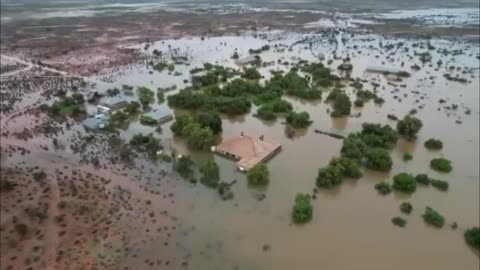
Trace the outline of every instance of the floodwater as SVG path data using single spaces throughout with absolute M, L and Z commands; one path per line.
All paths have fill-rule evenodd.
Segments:
M 282 144 L 282 150 L 267 163 L 271 176 L 269 185 L 261 190 L 248 187 L 245 175 L 237 171 L 234 162 L 208 153 L 190 152 L 180 139 L 173 138 L 169 128 L 172 122 L 162 125 L 163 132 L 159 136 L 167 147 L 172 144 L 181 154 L 191 154 L 198 162 L 213 157 L 221 167 L 221 177 L 223 181 L 239 180 L 233 187 L 234 200 L 222 201 L 213 189 L 180 181 L 176 196 L 175 214 L 185 225 L 196 229 L 186 238 L 179 240 L 189 251 L 188 269 L 415 269 L 479 269 L 479 254 L 465 244 L 462 233 L 465 229 L 479 224 L 480 214 L 479 187 L 479 86 L 478 45 L 446 40 L 431 40 L 436 49 L 461 49 L 463 54 L 446 56 L 431 50 L 432 62 L 423 65 L 413 51 L 423 52 L 427 50 L 411 46 L 419 40 L 386 39 L 373 35 L 344 36 L 348 41 L 337 48 L 335 36 L 328 38 L 317 35 L 301 35 L 273 32 L 258 36 L 231 36 L 212 38 L 188 38 L 155 42 L 147 51 L 160 50 L 166 55 L 189 56 L 190 65 L 176 65 L 175 70 L 181 72 L 180 76 L 168 75 L 167 71 L 149 73 L 145 65 L 132 66 L 115 74 L 112 83 L 103 82 L 100 78 L 93 78 L 98 92 L 125 84 L 134 86 L 167 87 L 174 83 L 181 90 L 185 85 L 182 81 L 190 76 L 188 71 L 207 62 L 238 68 L 230 57 L 236 49 L 241 56 L 247 55 L 248 49 L 270 44 L 272 49 L 261 54 L 264 62 L 274 61 L 272 65 L 259 69 L 263 76 L 269 77 L 269 70 L 287 70 L 291 67 L 278 64 L 277 60 L 297 62 L 299 58 L 315 61 L 320 52 L 332 60 L 335 51 L 338 56 L 351 58 L 354 69 L 351 76 L 380 83 L 379 92 L 386 102 L 382 107 L 369 102 L 361 109 L 353 109 L 353 113 L 362 112 L 360 117 L 333 119 L 326 112 L 330 105 L 320 102 L 307 102 L 284 97 L 293 104 L 296 111 L 308 111 L 314 122 L 310 128 L 298 132 L 292 140 L 286 137 L 282 118 L 272 122 L 264 122 L 254 117 L 255 107 L 245 116 L 223 119 L 223 137 L 237 136 L 242 132 L 252 135 L 263 135 Z M 312 222 L 302 226 L 292 225 L 290 216 L 295 193 L 312 193 L 318 169 L 340 153 L 341 141 L 330 137 L 314 133 L 314 128 L 346 135 L 360 129 L 363 121 L 394 125 L 385 115 L 394 114 L 401 118 L 414 108 L 418 109 L 417 115 L 425 124 L 414 143 L 400 139 L 392 152 L 394 165 L 390 173 L 378 173 L 365 170 L 364 177 L 356 181 L 347 181 L 333 190 L 320 190 L 313 202 L 314 212 Z M 390 179 L 398 172 L 427 173 L 432 177 L 448 181 L 450 185 L 448 193 L 420 186 L 413 195 L 405 195 L 394 192 L 387 196 L 378 195 L 373 184 Z M 370 65 L 403 68 L 413 75 L 394 86 L 383 75 L 366 73 L 365 68 Z M 421 216 L 426 206 L 430 206 L 445 216 L 447 223 L 442 230 L 424 224 Z M 404 229 L 391 225 L 391 218 L 400 215 L 399 206 L 403 201 L 411 201 L 415 210 L 407 218 L 408 224 Z M 429 168 L 430 159 L 443 156 L 453 161 L 454 170 L 448 174 L 436 173 Z M 469 79 L 472 83 L 464 84 L 446 80 L 443 76 L 449 66 L 462 67 L 462 71 L 453 72 Z M 125 140 L 139 132 L 154 132 L 154 128 L 146 127 L 134 122 L 121 135 Z M 439 152 L 427 151 L 422 143 L 431 137 L 442 139 L 445 148 Z M 157 247 L 154 243 L 139 249 L 150 253 L 164 244 L 159 242 Z M 273 48 L 273 44 L 283 44 L 293 49 L 278 52 Z M 409 162 L 402 161 L 402 156 L 408 150 L 415 158 Z M 387 51 L 385 45 L 401 43 L 401 47 Z M 460 105 L 457 111 L 442 109 L 452 104 Z M 420 71 L 409 70 L 414 63 L 422 67 Z M 264 193 L 267 197 L 260 202 L 256 198 L 259 193 Z M 334 60 L 330 67 L 335 70 L 341 60 Z M 453 231 L 449 225 L 457 221 L 459 228 Z M 347 86 L 347 93 L 354 98 L 353 90 Z M 447 99 L 447 104 L 438 104 L 440 98 Z M 444 62 L 438 69 L 436 63 L 440 58 Z M 471 115 L 464 115 L 467 108 L 471 109 Z M 153 110 L 167 104 L 153 105 Z M 365 89 L 372 89 L 369 83 L 365 83 Z M 262 250 L 266 244 L 270 250 Z M 394 99 L 397 94 L 402 100 Z

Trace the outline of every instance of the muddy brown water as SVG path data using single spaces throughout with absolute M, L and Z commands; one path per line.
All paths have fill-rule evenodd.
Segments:
M 465 55 L 443 56 L 433 51 L 432 67 L 421 64 L 417 57 L 409 59 L 412 50 L 425 51 L 411 46 L 416 40 L 385 39 L 374 35 L 351 37 L 337 54 L 351 57 L 354 68 L 352 76 L 380 83 L 379 92 L 386 102 L 382 107 L 369 102 L 361 109 L 352 109 L 353 114 L 361 111 L 361 117 L 333 119 L 326 112 L 330 105 L 320 102 L 306 102 L 286 97 L 298 111 L 308 111 L 314 122 L 308 129 L 300 131 L 291 140 L 285 136 L 282 117 L 272 122 L 264 122 L 254 117 L 255 106 L 248 115 L 234 118 L 223 117 L 223 138 L 237 136 L 242 132 L 253 135 L 263 135 L 282 144 L 282 151 L 267 162 L 271 181 L 265 189 L 255 189 L 247 185 L 245 175 L 237 171 L 234 162 L 205 152 L 201 153 L 188 150 L 181 139 L 173 138 L 169 128 L 172 122 L 162 125 L 163 132 L 159 136 L 167 147 L 172 144 L 181 154 L 191 154 L 198 163 L 212 157 L 220 165 L 222 181 L 239 180 L 233 187 L 234 200 L 223 202 L 214 191 L 199 184 L 195 185 L 180 181 L 175 191 L 176 202 L 172 210 L 186 228 L 192 228 L 187 238 L 177 239 L 188 255 L 187 269 L 451 269 L 479 269 L 479 254 L 464 243 L 463 230 L 478 225 L 480 217 L 479 182 L 479 96 L 478 45 L 470 45 L 457 41 L 431 40 L 437 48 L 463 49 Z M 424 124 L 416 142 L 408 142 L 400 139 L 391 153 L 394 163 L 391 173 L 378 173 L 364 169 L 364 177 L 356 181 L 347 180 L 340 186 L 331 190 L 320 190 L 313 202 L 313 221 L 303 226 L 291 225 L 291 212 L 295 193 L 312 193 L 318 169 L 327 164 L 331 157 L 339 155 L 341 140 L 314 133 L 314 129 L 344 134 L 359 130 L 364 121 L 396 125 L 385 116 L 390 113 L 402 117 L 418 105 L 426 105 L 417 114 Z M 236 67 L 230 57 L 235 49 L 244 56 L 249 49 L 279 43 L 289 46 L 306 37 L 301 35 L 268 32 L 265 38 L 244 37 L 194 38 L 160 41 L 149 47 L 149 53 L 156 49 L 172 53 L 173 48 L 191 57 L 190 66 L 176 65 L 182 76 L 170 76 L 166 72 L 149 74 L 145 66 L 134 66 L 118 74 L 112 83 L 105 83 L 98 78 L 93 78 L 99 91 L 124 84 L 136 86 L 165 87 L 175 83 L 179 89 L 184 87 L 183 79 L 189 78 L 188 70 L 208 62 Z M 395 192 L 387 196 L 378 195 L 373 186 L 383 179 L 392 182 L 392 176 L 400 172 L 427 173 L 432 177 L 448 181 L 450 186 L 449 192 L 441 192 L 432 187 L 419 186 L 414 194 L 406 195 Z M 317 36 L 310 34 L 313 44 L 310 49 L 308 42 L 293 46 L 292 51 L 278 52 L 272 49 L 261 54 L 263 61 L 275 61 L 274 65 L 259 69 L 268 79 L 270 69 L 286 70 L 291 67 L 277 64 L 276 59 L 292 62 L 298 57 L 313 61 L 320 51 L 330 59 L 337 46 Z M 412 76 L 397 84 L 406 84 L 406 88 L 388 85 L 386 76 L 364 72 L 367 66 L 378 65 L 401 68 L 401 61 Z M 447 223 L 443 229 L 437 229 L 425 224 L 421 217 L 426 206 L 430 206 L 445 216 Z M 445 80 L 443 75 L 449 65 L 473 68 L 472 74 L 462 74 L 472 82 L 464 84 Z M 452 160 L 454 169 L 450 174 L 441 174 L 429 169 L 430 159 L 442 156 Z M 127 130 L 121 132 L 121 137 L 127 139 L 139 132 L 154 132 L 154 128 L 143 126 L 133 121 Z M 430 137 L 439 138 L 445 143 L 442 151 L 428 151 L 422 144 Z M 163 242 L 154 242 L 138 249 L 155 257 L 155 249 L 161 250 Z M 399 204 L 410 200 L 415 210 L 408 217 L 400 213 Z M 403 229 L 392 225 L 390 219 L 395 216 L 404 216 L 409 223 Z M 388 51 L 379 47 L 380 40 L 383 44 L 405 42 L 401 49 Z M 456 112 L 437 108 L 454 103 L 460 106 Z M 409 162 L 402 161 L 402 155 L 408 151 L 415 157 Z M 419 72 L 411 71 L 409 67 L 415 63 L 423 67 Z M 264 193 L 266 197 L 262 202 L 255 199 L 257 193 Z M 456 221 L 460 227 L 453 231 L 449 225 Z M 418 91 L 426 96 L 424 100 L 410 91 Z M 436 61 L 443 59 L 443 65 L 436 71 Z M 471 109 L 471 115 L 466 115 L 462 104 Z M 335 59 L 330 67 L 335 68 L 341 61 Z M 440 98 L 447 99 L 447 104 L 438 104 Z M 394 94 L 402 98 L 401 103 L 394 99 Z M 351 88 L 347 86 L 347 93 L 354 96 Z M 404 52 L 404 47 L 410 47 L 410 52 Z M 166 104 L 152 106 L 154 110 Z M 366 82 L 365 89 L 373 88 Z M 395 89 L 399 89 L 398 93 L 390 93 Z M 462 124 L 454 123 L 461 118 Z M 265 244 L 271 248 L 264 251 Z

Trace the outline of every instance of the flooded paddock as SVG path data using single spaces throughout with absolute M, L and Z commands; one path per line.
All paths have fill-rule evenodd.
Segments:
M 295 111 L 308 111 L 314 123 L 307 129 L 298 131 L 293 138 L 287 138 L 282 118 L 267 122 L 253 116 L 257 109 L 254 105 L 249 113 L 239 117 L 223 117 L 223 138 L 247 134 L 261 134 L 280 143 L 283 149 L 267 163 L 271 181 L 265 189 L 248 187 L 245 174 L 237 172 L 235 162 L 209 153 L 188 150 L 182 139 L 173 137 L 170 128 L 171 122 L 162 125 L 162 134 L 155 133 L 155 128 L 141 125 L 138 121 L 132 121 L 127 129 L 120 131 L 120 137 L 127 140 L 137 133 L 153 133 L 161 139 L 166 149 L 174 147 L 182 154 L 191 154 L 197 162 L 213 158 L 220 166 L 221 179 L 227 182 L 239 180 L 233 187 L 234 200 L 222 201 L 215 191 L 201 185 L 179 181 L 175 190 L 176 202 L 172 210 L 186 228 L 193 228 L 187 237 L 178 240 L 188 256 L 188 263 L 181 266 L 187 269 L 402 269 L 409 268 L 460 269 L 477 269 L 479 264 L 478 252 L 464 244 L 463 229 L 478 225 L 479 215 L 479 84 L 478 45 L 458 40 L 433 39 L 429 41 L 387 38 L 375 35 L 351 35 L 342 33 L 325 36 L 314 34 L 307 35 L 273 32 L 250 36 L 234 36 L 203 38 L 197 37 L 156 41 L 146 51 L 143 44 L 135 47 L 152 56 L 154 49 L 163 52 L 161 59 L 171 62 L 172 57 L 187 57 L 189 65 L 176 63 L 174 73 L 151 71 L 147 64 L 132 65 L 107 77 L 91 78 L 97 92 L 124 85 L 146 86 L 152 89 L 176 85 L 178 90 L 167 92 L 167 96 L 176 93 L 189 84 L 183 82 L 190 79 L 190 70 L 207 62 L 239 69 L 231 57 L 235 51 L 241 56 L 248 56 L 248 50 L 270 45 L 270 50 L 260 53 L 262 61 L 270 64 L 259 69 L 265 80 L 271 76 L 270 70 L 288 70 L 301 59 L 317 61 L 321 54 L 331 61 L 329 65 L 334 71 L 345 57 L 350 57 L 354 69 L 348 76 L 365 80 L 363 89 L 373 89 L 372 83 L 378 84 L 378 93 L 386 102 L 382 105 L 367 102 L 363 108 L 353 108 L 352 114 L 357 117 L 331 118 L 327 111 L 332 107 L 323 101 L 328 94 L 324 92 L 322 101 L 310 102 L 288 97 L 282 97 L 292 103 Z M 393 114 L 401 118 L 413 109 L 419 110 L 415 115 L 423 121 L 423 127 L 414 143 L 400 139 L 392 150 L 393 168 L 389 173 L 379 173 L 364 169 L 364 176 L 358 180 L 348 180 L 338 187 L 328 190 L 320 189 L 313 201 L 314 210 L 312 222 L 302 226 L 293 225 L 290 218 L 294 195 L 300 192 L 311 193 L 314 187 L 318 169 L 340 153 L 341 140 L 315 133 L 315 129 L 346 135 L 359 130 L 364 122 L 388 124 L 395 128 L 396 122 L 388 119 L 386 114 Z M 373 185 L 400 172 L 427 173 L 434 178 L 445 180 L 451 185 L 447 192 L 420 186 L 411 196 L 395 192 L 387 197 L 379 195 Z M 426 206 L 431 206 L 446 217 L 448 227 L 437 229 L 425 224 L 421 216 Z M 408 200 L 414 205 L 414 212 L 407 217 L 408 224 L 403 230 L 391 225 L 391 218 L 399 213 L 399 204 Z M 364 72 L 369 66 L 380 66 L 408 71 L 412 75 L 399 82 L 386 75 Z M 434 157 L 445 157 L 453 161 L 454 171 L 448 174 L 441 174 L 430 169 L 429 162 Z M 153 257 L 162 255 L 156 253 L 164 243 L 153 241 L 146 246 L 138 245 L 140 251 Z M 442 151 L 429 151 L 422 144 L 431 137 L 438 138 L 445 142 Z M 433 59 L 423 64 L 415 52 L 427 52 L 427 43 L 436 48 L 429 51 Z M 458 74 L 470 82 L 463 83 L 447 80 L 443 75 L 447 74 Z M 406 151 L 413 155 L 413 161 L 405 162 L 401 158 Z M 143 162 L 142 172 L 158 166 L 148 162 Z M 354 88 L 348 85 L 346 92 L 354 99 Z M 152 105 L 152 110 L 168 106 L 164 103 Z M 121 263 L 136 268 L 128 258 Z M 460 226 L 455 230 L 449 228 L 454 221 Z M 445 107 L 453 104 L 459 105 L 457 110 Z M 420 70 L 412 70 L 412 65 L 418 65 Z M 92 105 L 88 111 L 96 111 Z

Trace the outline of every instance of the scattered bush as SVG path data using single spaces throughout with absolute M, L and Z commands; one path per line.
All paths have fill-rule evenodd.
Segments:
M 424 144 L 425 147 L 430 150 L 441 150 L 443 148 L 443 144 L 442 141 L 438 140 L 439 139 L 429 138 Z
M 219 167 L 216 162 L 212 160 L 209 160 L 203 164 L 199 167 L 199 170 L 202 175 L 200 181 L 204 184 L 211 187 L 215 187 L 217 186 L 220 179 L 219 168 Z
M 368 150 L 365 155 L 365 160 L 366 158 L 365 165 L 366 167 L 372 170 L 383 171 L 389 171 L 391 168 L 393 164 L 392 160 L 388 152 L 385 150 L 381 148 L 374 148 Z
M 0 192 L 8 192 L 13 190 L 16 185 L 15 183 L 6 179 L 2 177 L 1 179 L 0 177 Z
M 430 183 L 430 179 L 428 175 L 426 174 L 418 174 L 415 178 L 416 182 L 424 185 L 429 185 Z
M 33 179 L 38 182 L 44 180 L 47 176 L 45 172 L 44 171 L 40 171 L 38 172 L 34 172 L 33 175 Z
M 449 183 L 445 181 L 435 179 L 431 179 L 430 181 L 431 185 L 435 187 L 440 190 L 445 191 L 447 191 L 449 187 Z
M 154 137 L 152 133 L 151 133 L 146 136 L 140 133 L 135 135 L 134 135 L 130 141 L 130 145 L 131 145 L 137 150 L 141 152 L 145 152 L 149 157 L 150 158 L 155 160 L 157 157 L 157 152 L 163 148 L 160 144 L 160 140 Z
M 438 171 L 447 173 L 452 171 L 453 167 L 452 169 L 451 161 L 447 159 L 443 158 L 436 158 L 431 160 L 430 165 L 431 168 Z
M 425 213 L 422 216 L 425 222 L 436 227 L 443 227 L 445 221 L 444 217 L 430 207 L 426 207 Z
M 480 228 L 478 227 L 472 227 L 474 228 L 467 229 L 464 234 L 464 238 L 467 244 L 474 248 L 479 249 L 480 249 Z
M 381 194 L 383 195 L 387 195 L 387 194 L 391 193 L 391 185 L 386 182 L 382 181 L 382 182 L 375 184 L 374 188 Z
M 19 235 L 23 237 L 24 236 L 28 233 L 28 226 L 25 224 L 15 224 L 15 230 L 17 233 Z
M 411 203 L 409 202 L 403 202 L 400 206 L 401 213 L 402 212 L 406 214 L 410 214 L 413 210 L 413 207 Z
M 420 119 L 413 117 L 409 115 L 406 115 L 403 119 L 398 121 L 397 124 L 397 130 L 399 134 L 405 136 L 408 140 L 412 140 L 415 139 L 418 133 L 422 127 L 423 125 Z
M 269 173 L 268 169 L 266 165 L 262 163 L 255 165 L 253 168 L 248 171 L 247 175 L 248 183 L 252 185 L 259 186 L 265 185 L 268 184 L 269 180 Z
M 406 173 L 400 173 L 396 175 L 395 175 L 393 179 L 394 181 L 393 188 L 403 192 L 406 193 L 411 193 L 415 192 L 416 188 L 416 182 L 414 176 L 410 174 Z
M 300 194 L 300 193 L 296 195 L 295 199 L 295 203 L 292 210 L 292 219 L 294 223 L 298 224 L 302 224 L 306 223 L 311 220 L 313 213 L 313 208 L 310 202 L 310 196 L 307 194 Z
M 402 218 L 397 216 L 397 217 L 392 218 L 392 223 L 397 226 L 401 227 L 405 227 L 407 223 L 407 221 L 406 220 Z

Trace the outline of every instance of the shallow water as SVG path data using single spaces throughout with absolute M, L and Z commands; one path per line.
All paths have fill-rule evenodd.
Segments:
M 256 107 L 247 115 L 223 120 L 223 137 L 237 136 L 242 132 L 253 135 L 263 135 L 282 144 L 282 150 L 268 162 L 271 178 L 270 184 L 263 191 L 248 187 L 244 174 L 236 171 L 234 162 L 208 153 L 190 152 L 180 139 L 173 138 L 169 128 L 170 123 L 162 125 L 163 131 L 159 136 L 166 145 L 171 144 L 181 153 L 189 153 L 198 161 L 213 157 L 221 167 L 221 178 L 225 181 L 239 180 L 233 187 L 235 198 L 225 203 L 211 190 L 203 186 L 179 182 L 175 212 L 186 228 L 190 226 L 196 228 L 187 238 L 179 240 L 189 253 L 189 269 L 401 269 L 479 269 L 479 255 L 463 242 L 463 229 L 477 225 L 480 217 L 479 182 L 479 86 L 478 46 L 454 41 L 432 40 L 432 44 L 440 49 L 462 49 L 465 55 L 444 56 L 432 50 L 432 66 L 422 65 L 417 57 L 410 58 L 414 51 L 426 51 L 411 46 L 416 40 L 386 39 L 373 35 L 351 37 L 336 54 L 343 57 L 350 56 L 354 67 L 352 76 L 380 83 L 379 92 L 386 102 L 382 107 L 368 102 L 363 109 L 354 109 L 353 113 L 361 112 L 361 118 L 332 119 L 326 112 L 330 105 L 320 102 L 306 102 L 286 97 L 297 111 L 308 111 L 314 122 L 310 128 L 299 132 L 292 140 L 285 136 L 281 118 L 273 122 L 264 122 L 252 116 Z M 184 87 L 183 78 L 189 78 L 188 70 L 207 62 L 236 67 L 230 56 L 236 48 L 241 57 L 251 48 L 256 49 L 268 43 L 273 49 L 260 54 L 264 62 L 274 61 L 273 65 L 259 69 L 263 76 L 269 77 L 269 70 L 289 70 L 289 66 L 277 64 L 277 59 L 293 62 L 299 58 L 314 61 L 320 52 L 330 60 L 336 50 L 336 43 L 318 35 L 299 35 L 276 32 L 266 33 L 260 38 L 231 36 L 205 39 L 189 38 L 156 42 L 147 51 L 151 53 L 155 48 L 169 54 L 190 56 L 190 66 L 176 65 L 174 70 L 182 72 L 181 76 L 170 76 L 166 72 L 149 74 L 145 65 L 133 66 L 114 77 L 114 83 L 105 83 L 96 78 L 97 90 L 104 91 L 108 88 L 125 84 L 136 86 L 166 87 L 174 83 L 180 89 Z M 314 216 L 312 222 L 303 226 L 291 225 L 290 215 L 294 197 L 297 192 L 312 193 L 318 168 L 327 164 L 331 157 L 339 155 L 341 141 L 314 133 L 314 128 L 346 135 L 361 128 L 363 121 L 396 125 L 385 117 L 389 113 L 402 117 L 418 105 L 425 105 L 417 114 L 424 125 L 415 143 L 399 140 L 392 152 L 394 165 L 390 173 L 380 173 L 364 170 L 365 176 L 357 181 L 347 181 L 337 188 L 327 191 L 321 190 L 314 201 Z M 432 188 L 419 187 L 413 195 L 405 195 L 395 192 L 385 197 L 378 194 L 372 186 L 382 180 L 390 180 L 398 172 L 426 173 L 435 178 L 447 180 L 451 186 L 447 193 Z M 411 77 L 397 84 L 406 84 L 405 88 L 389 85 L 383 75 L 366 73 L 365 68 L 372 65 L 401 68 L 412 73 Z M 443 229 L 436 229 L 424 224 L 421 215 L 426 206 L 431 206 L 446 217 L 447 223 Z M 450 64 L 472 69 L 471 74 L 461 74 L 473 82 L 468 84 L 446 81 L 443 76 Z M 413 204 L 414 212 L 406 218 L 408 223 L 404 229 L 392 226 L 390 218 L 400 215 L 399 204 L 407 200 Z M 453 161 L 454 171 L 449 174 L 436 173 L 429 168 L 429 160 L 440 155 Z M 154 128 L 146 127 L 134 122 L 120 135 L 126 139 L 139 132 L 154 132 Z M 444 149 L 439 152 L 427 151 L 422 143 L 430 137 L 440 138 L 444 143 Z M 272 44 L 282 44 L 292 47 L 292 51 L 276 52 Z M 405 43 L 399 48 L 387 51 L 379 45 Z M 459 109 L 455 112 L 436 108 L 458 103 Z M 402 162 L 402 156 L 408 150 L 415 158 L 409 162 Z M 266 199 L 258 202 L 253 195 L 264 191 Z M 419 72 L 411 71 L 409 67 L 415 63 L 423 67 Z M 459 224 L 458 230 L 450 230 L 449 225 L 454 221 Z M 436 62 L 441 58 L 444 64 L 436 71 Z M 147 251 L 156 248 L 155 243 L 143 248 Z M 262 245 L 272 246 L 270 251 L 262 251 Z M 447 104 L 437 104 L 440 98 L 447 99 Z M 341 60 L 335 60 L 331 66 L 334 70 Z M 466 115 L 464 106 L 472 110 L 472 115 Z M 401 103 L 394 98 L 394 94 L 402 98 Z M 348 87 L 347 92 L 353 97 L 352 89 Z M 365 89 L 373 89 L 366 82 Z M 295 43 L 306 38 L 307 42 Z M 153 109 L 166 105 L 154 105 Z M 462 124 L 454 123 L 461 118 Z M 411 52 L 403 51 L 408 46 Z M 419 96 L 410 91 L 419 91 Z

